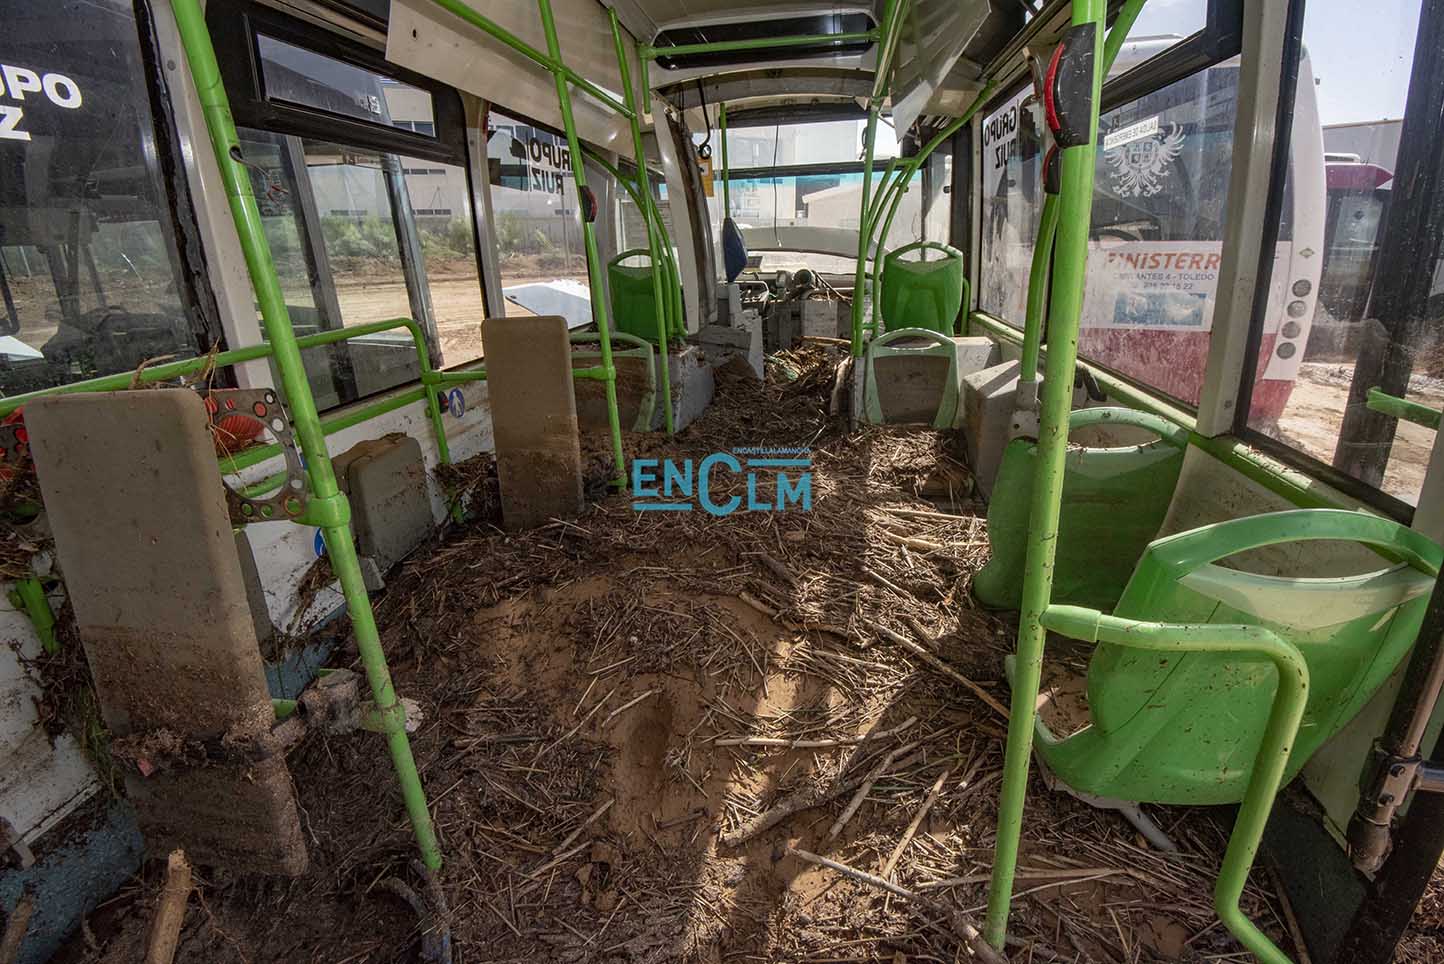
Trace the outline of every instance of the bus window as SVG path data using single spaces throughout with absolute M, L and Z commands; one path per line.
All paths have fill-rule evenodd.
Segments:
M 1189 405 L 1197 405 L 1206 363 L 1222 250 L 1222 231 L 1233 145 L 1238 69 L 1233 63 L 1202 70 L 1102 116 L 1086 292 L 1078 346 L 1082 356 L 1143 382 Z
M 507 315 L 560 313 L 569 317 L 569 323 L 590 320 L 589 283 L 583 237 L 571 166 L 573 160 L 565 137 L 493 109 L 488 113 L 488 179 Z
M 304 333 L 423 315 L 415 309 L 417 291 L 425 291 L 425 306 L 436 331 L 441 367 L 452 366 L 481 357 L 479 326 L 484 310 L 474 248 L 467 181 L 462 168 L 308 139 L 241 128 L 242 145 L 295 330 Z M 416 379 L 416 358 L 409 334 L 387 332 L 340 343 L 304 356 L 320 407 L 335 407 Z M 407 270 L 403 231 L 413 232 L 420 245 L 420 263 Z
M 983 117 L 981 124 L 981 214 L 979 309 L 1021 327 L 1024 321 L 1032 253 L 1042 207 L 1043 120 L 1030 85 L 1021 89 Z
M 1394 172 L 1398 164 L 1421 5 L 1417 0 L 1380 5 L 1371 16 L 1368 70 L 1359 70 L 1356 38 L 1336 27 L 1357 11 L 1347 0 L 1311 0 L 1305 11 L 1303 37 L 1306 53 L 1298 82 L 1301 102 L 1317 103 L 1307 129 L 1295 118 L 1289 190 L 1308 199 L 1291 205 L 1294 235 L 1308 231 L 1318 240 L 1323 262 L 1310 275 L 1301 262 L 1274 261 L 1274 288 L 1287 287 L 1282 328 L 1266 329 L 1259 351 L 1263 376 L 1254 386 L 1248 429 L 1379 490 L 1406 506 L 1417 505 L 1435 431 L 1404 420 L 1380 427 L 1365 405 L 1365 391 L 1376 386 L 1436 410 L 1444 409 L 1444 298 L 1437 248 L 1429 274 L 1436 278 L 1421 317 L 1405 317 L 1398 291 L 1399 273 L 1385 271 L 1387 259 L 1417 259 L 1419 238 L 1405 235 L 1390 239 L 1390 222 L 1396 219 Z M 1280 399 L 1278 375 L 1291 371 L 1290 391 Z M 1301 217 L 1318 227 L 1299 229 Z
M 12 394 L 135 368 L 155 356 L 193 357 L 219 340 L 217 325 L 207 324 L 186 279 L 172 231 L 173 201 L 159 166 L 160 153 L 134 9 L 129 1 L 27 2 L 7 11 L 0 39 L 0 63 L 5 64 L 0 94 L 0 359 L 0 392 Z
M 617 215 L 618 223 L 619 250 L 643 249 L 648 247 L 648 236 L 643 216 L 627 190 L 619 188 L 617 193 L 618 201 Z M 660 177 L 654 174 L 649 180 L 653 198 L 659 213 L 670 234 L 670 213 L 664 201 L 665 187 Z M 620 169 L 624 177 L 634 180 L 636 175 L 635 167 L 624 165 Z
M 742 232 L 750 253 L 760 259 L 755 270 L 765 275 L 808 268 L 826 275 L 848 276 L 855 270 L 863 173 L 860 160 L 866 123 L 860 120 L 826 120 L 802 123 L 728 127 L 730 214 Z M 939 171 L 950 171 L 949 160 L 939 151 L 926 169 L 912 176 L 882 246 L 887 250 L 919 239 L 946 241 L 950 214 L 944 207 L 951 197 L 939 191 L 925 199 L 925 185 Z M 895 132 L 883 123 L 876 132 L 876 157 L 886 159 L 897 155 Z M 720 183 L 708 203 L 713 236 L 721 235 L 722 195 Z M 941 225 L 939 238 L 925 235 L 929 225 Z M 874 191 L 885 164 L 879 164 L 874 171 Z

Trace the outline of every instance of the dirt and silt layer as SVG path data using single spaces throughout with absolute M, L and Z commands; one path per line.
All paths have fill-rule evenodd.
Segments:
M 743 445 L 810 446 L 815 461 L 811 512 L 637 513 L 623 497 L 601 497 L 581 518 L 510 536 L 483 521 L 454 531 L 394 572 L 376 607 L 399 692 L 420 701 L 426 719 L 412 740 L 446 859 L 443 876 L 457 961 L 956 961 L 970 958 L 937 905 L 981 919 L 993 849 L 1007 697 L 1001 662 L 1013 645 L 1013 616 L 977 610 L 967 584 L 987 552 L 982 505 L 972 500 L 959 439 L 926 430 L 869 430 L 854 435 L 826 411 L 836 356 L 811 348 L 770 369 L 767 387 L 724 371 L 713 409 L 677 437 L 629 436 L 631 451 L 693 458 Z M 184 929 L 178 962 L 416 960 L 419 924 L 396 881 L 417 887 L 412 840 L 382 740 L 359 735 L 312 738 L 290 756 L 312 868 L 299 880 L 256 879 L 206 867 Z M 1227 811 L 1148 808 L 1183 851 L 1169 858 L 1152 849 L 1120 818 L 1047 791 L 1035 777 L 1028 805 L 1009 953 L 1016 960 L 1116 961 L 1248 959 L 1211 913 L 1211 888 L 1227 833 Z M 111 905 L 70 959 L 136 960 L 158 882 L 147 876 Z M 893 880 L 936 903 L 924 909 L 789 854 L 790 845 Z M 1288 950 L 1287 914 L 1262 870 L 1245 895 L 1244 910 Z M 483 464 L 449 474 L 450 485 L 472 482 L 484 514 L 494 506 L 494 483 Z M 602 439 L 591 461 L 598 481 L 609 476 Z

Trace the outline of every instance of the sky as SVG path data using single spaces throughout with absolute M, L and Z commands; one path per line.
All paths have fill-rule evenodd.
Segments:
M 1304 38 L 1314 74 L 1322 125 L 1402 117 L 1422 0 L 1306 0 Z M 1206 0 L 1149 0 L 1129 36 L 1165 34 L 1188 35 L 1203 26 Z

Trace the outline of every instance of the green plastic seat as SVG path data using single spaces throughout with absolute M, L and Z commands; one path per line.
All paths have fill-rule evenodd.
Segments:
M 969 287 L 964 271 L 965 263 L 963 252 L 951 246 L 937 242 L 917 242 L 892 250 L 883 258 L 880 305 L 884 331 L 921 328 L 949 335 L 953 334 L 961 307 L 968 299 Z M 927 261 L 906 259 L 902 256 L 915 251 L 936 251 L 944 256 L 940 259 Z
M 1187 432 L 1160 417 L 1130 409 L 1109 407 L 1077 410 L 1070 415 L 1070 432 L 1089 426 L 1114 425 L 1145 429 L 1159 438 L 1143 444 L 1112 447 L 1070 447 L 1067 453 L 1054 575 L 1053 602 L 1112 611 L 1146 547 L 1158 535 L 1178 480 L 1187 443 Z M 1017 438 L 1005 448 L 988 508 L 987 527 L 992 557 L 975 575 L 971 591 L 980 604 L 992 609 L 1016 609 L 1020 606 L 1034 478 L 1037 470 L 1037 444 L 1033 439 Z
M 1429 539 L 1390 520 L 1356 512 L 1317 509 L 1280 512 L 1209 525 L 1155 541 L 1144 554 L 1112 614 L 1136 627 L 1161 623 L 1264 628 L 1298 651 L 1307 667 L 1307 698 L 1300 726 L 1283 747 L 1289 755 L 1282 779 L 1291 779 L 1315 751 L 1357 713 L 1399 665 L 1414 643 L 1444 552 Z M 1243 801 L 1278 687 L 1276 664 L 1258 654 L 1152 649 L 1100 642 L 1093 651 L 1087 675 L 1088 725 L 1069 736 L 1054 735 L 1040 718 L 1036 730 L 1038 754 L 1055 776 L 1071 790 L 1106 799 L 1171 804 L 1222 804 Z M 1257 548 L 1320 540 L 1350 541 L 1374 547 L 1401 561 L 1364 574 L 1339 577 L 1264 576 L 1219 566 L 1218 561 Z
M 957 420 L 961 381 L 957 342 L 948 335 L 924 328 L 906 328 L 888 332 L 869 341 L 865 348 L 863 390 L 863 416 L 870 424 L 929 424 L 938 429 L 951 429 Z M 877 373 L 879 361 L 889 370 L 887 383 L 880 382 Z
M 658 344 L 659 328 L 654 294 L 650 253 L 647 249 L 632 249 L 620 253 L 607 264 L 611 316 L 615 330 L 644 339 L 654 345 Z M 645 259 L 645 264 L 631 265 L 623 263 L 634 258 Z

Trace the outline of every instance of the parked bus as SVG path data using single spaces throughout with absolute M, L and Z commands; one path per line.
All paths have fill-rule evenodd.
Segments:
M 1151 385 L 1192 406 L 1199 402 L 1222 261 L 1225 207 L 1235 152 L 1234 123 L 1237 111 L 1239 63 L 1237 57 L 1202 70 L 1101 117 L 1087 292 L 1079 344 L 1081 356 L 1127 376 L 1146 377 Z M 1287 209 L 1280 225 L 1251 412 L 1264 419 L 1275 419 L 1284 411 L 1308 338 L 1318 294 L 1324 236 L 1325 188 L 1322 137 L 1308 55 L 1300 64 L 1292 127 Z M 995 106 L 982 120 L 982 165 L 981 307 L 1004 318 L 1022 319 L 1031 250 L 1031 229 L 1041 204 L 1042 115 L 1032 87 L 1027 85 Z M 1111 73 L 1116 77 L 1178 44 L 1183 37 L 1134 38 L 1124 45 Z

